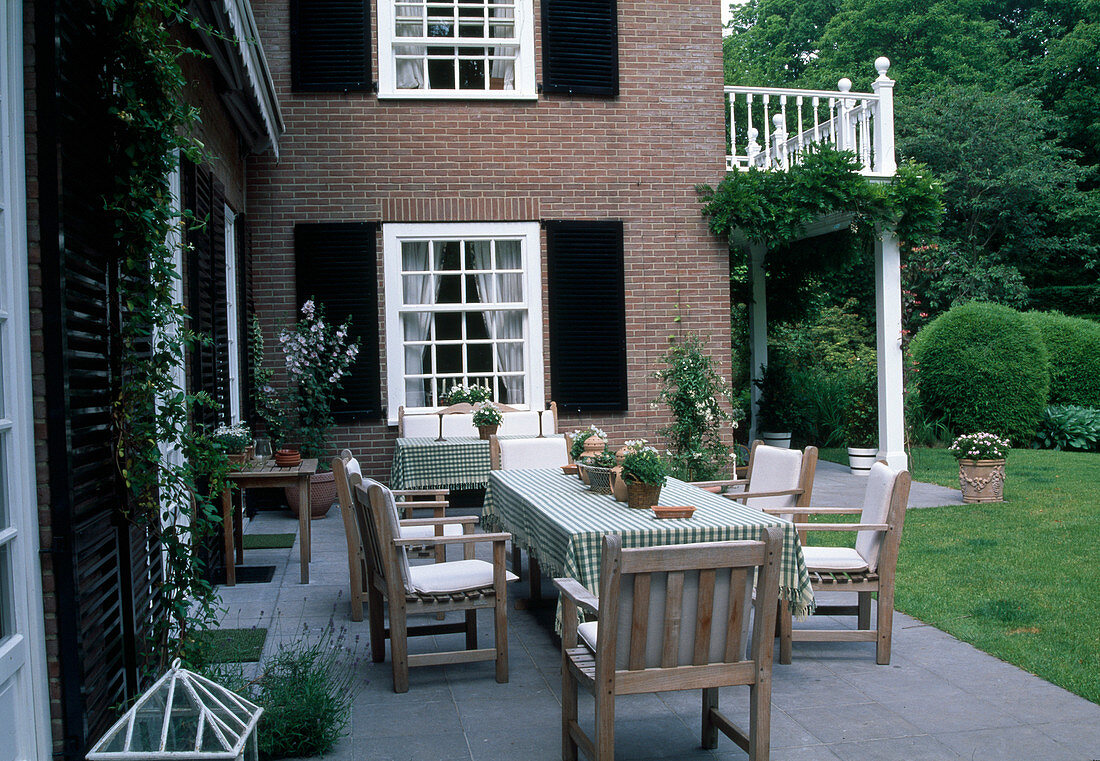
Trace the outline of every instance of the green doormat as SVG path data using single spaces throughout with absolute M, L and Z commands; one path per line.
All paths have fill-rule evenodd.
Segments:
M 203 637 L 210 648 L 210 663 L 235 663 L 256 662 L 260 660 L 267 633 L 267 628 L 249 628 L 245 629 L 217 629 L 204 632 Z
M 245 550 L 254 549 L 265 549 L 288 548 L 292 547 L 296 538 L 296 534 L 292 533 L 260 533 L 256 534 L 244 534 L 243 539 L 243 547 Z

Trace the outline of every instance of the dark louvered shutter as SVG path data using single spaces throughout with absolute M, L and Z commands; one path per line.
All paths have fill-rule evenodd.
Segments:
M 371 86 L 370 7 L 368 0 L 291 0 L 291 62 L 293 90 L 302 91 L 338 91 L 369 90 Z
M 228 421 L 229 391 L 227 302 L 225 248 L 225 202 L 224 189 L 207 168 L 182 161 L 182 180 L 184 205 L 195 216 L 196 224 L 186 232 L 189 251 L 187 265 L 188 291 L 187 307 L 191 329 L 205 339 L 194 346 L 190 354 L 190 391 L 205 391 L 215 403 L 215 407 L 199 405 L 195 410 L 195 421 L 210 428 Z
M 614 97 L 619 93 L 619 80 L 616 0 L 547 0 L 542 4 L 543 92 Z
M 296 279 L 299 306 L 311 297 L 324 306 L 327 319 L 336 325 L 351 319 L 351 337 L 359 339 L 359 355 L 343 382 L 342 398 L 333 409 L 337 422 L 347 423 L 381 417 L 376 247 L 377 223 L 317 223 L 295 225 Z
M 619 221 L 554 221 L 544 223 L 547 236 L 550 368 L 552 384 L 551 396 L 564 411 L 622 411 L 627 409 L 627 395 L 623 224 Z

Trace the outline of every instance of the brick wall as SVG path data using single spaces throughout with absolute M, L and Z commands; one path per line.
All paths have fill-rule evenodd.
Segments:
M 649 406 L 658 391 L 651 378 L 671 334 L 691 331 L 704 335 L 724 371 L 730 366 L 728 261 L 726 246 L 707 232 L 693 188 L 700 183 L 716 183 L 724 173 L 723 81 L 719 5 L 666 0 L 619 0 L 620 96 L 614 100 L 544 95 L 536 102 L 385 101 L 370 93 L 295 93 L 290 90 L 289 5 L 285 0 L 254 0 L 254 10 L 287 125 L 280 162 L 267 155 L 249 163 L 249 208 L 252 218 L 256 304 L 276 367 L 274 327 L 294 319 L 294 223 L 330 221 L 446 221 L 494 219 L 622 219 L 625 227 L 627 332 L 630 412 L 584 420 L 602 425 L 616 439 L 641 435 L 651 438 L 667 418 Z M 370 474 L 387 477 L 396 430 L 379 424 L 338 429 L 335 444 L 353 448 Z M 536 81 L 541 81 L 540 19 L 536 18 Z M 583 421 L 563 415 L 562 428 L 573 428 Z M 386 361 L 383 334 L 381 359 L 384 384 Z M 372 80 L 378 80 L 376 48 Z M 372 39 L 378 14 L 373 6 Z

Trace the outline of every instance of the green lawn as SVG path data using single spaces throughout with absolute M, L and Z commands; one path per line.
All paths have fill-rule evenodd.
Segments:
M 1095 702 L 1100 703 L 1100 454 L 1013 449 L 1006 465 L 1005 503 L 913 509 L 907 512 L 898 569 L 896 608 Z M 947 450 L 918 449 L 913 452 L 911 467 L 914 479 L 958 488 L 958 465 Z M 822 532 L 810 535 L 809 544 L 824 543 L 834 536 Z M 840 450 L 822 450 L 822 457 L 840 462 Z

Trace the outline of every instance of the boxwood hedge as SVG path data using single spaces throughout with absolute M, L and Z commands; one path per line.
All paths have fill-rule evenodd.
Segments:
M 1054 405 L 1073 405 L 1092 408 L 1100 408 L 1100 323 L 1054 312 L 1029 312 L 1024 315 L 1025 319 L 1038 330 L 1048 353 L 1050 370 L 1050 391 L 1049 404 Z
M 1010 438 L 1014 443 L 1026 445 L 1031 443 L 1047 401 L 1049 390 L 1048 356 L 1038 330 L 1020 313 L 1001 305 L 972 302 L 953 308 L 934 320 L 916 335 L 911 345 L 916 381 L 922 408 L 944 419 L 955 433 L 989 431 Z

